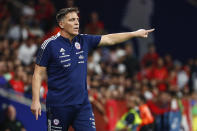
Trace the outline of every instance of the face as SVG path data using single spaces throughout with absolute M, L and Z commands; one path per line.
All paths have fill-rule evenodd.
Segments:
M 126 49 L 126 53 L 129 54 L 133 54 L 133 47 L 131 45 L 127 44 L 125 48 Z
M 136 98 L 134 96 L 127 96 L 126 99 L 126 103 L 128 108 L 133 108 L 137 105 L 135 104 Z
M 149 47 L 149 51 L 152 53 L 156 52 L 155 51 L 155 46 L 151 45 L 153 46 Z
M 164 65 L 163 60 L 162 58 L 159 58 L 157 62 L 159 67 L 162 67 Z
M 8 109 L 7 116 L 8 114 L 8 119 L 12 121 L 14 121 L 16 117 L 16 111 L 14 107 L 13 106 L 9 106 Z
M 79 34 L 79 18 L 76 12 L 71 12 L 67 14 L 62 20 L 59 24 L 62 29 L 67 35 L 71 36 L 75 36 Z

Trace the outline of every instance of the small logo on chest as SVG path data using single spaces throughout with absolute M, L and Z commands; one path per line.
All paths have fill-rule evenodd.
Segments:
M 75 42 L 75 48 L 79 50 L 81 49 L 80 43 L 79 42 Z
M 65 52 L 65 51 L 62 47 L 60 50 L 61 53 Z
M 65 49 L 61 48 L 59 52 L 63 53 L 61 54 L 64 55 L 65 55 Z

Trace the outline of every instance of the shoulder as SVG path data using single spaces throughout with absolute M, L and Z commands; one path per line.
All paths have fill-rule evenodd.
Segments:
M 51 37 L 47 39 L 42 43 L 41 47 L 43 50 L 57 39 L 60 35 L 60 33 L 56 33 L 58 34 L 54 35 Z
M 79 34 L 79 36 L 88 36 L 88 34 Z
M 87 40 L 92 39 L 96 39 L 100 37 L 101 37 L 101 35 L 97 35 L 87 34 L 79 34 L 79 38 L 80 37 L 84 39 L 89 39 Z
M 81 38 L 87 38 L 91 36 L 92 35 L 84 34 L 79 34 L 78 36 Z

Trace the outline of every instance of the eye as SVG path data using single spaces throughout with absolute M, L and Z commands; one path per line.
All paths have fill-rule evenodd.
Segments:
M 68 21 L 75 21 L 75 18 L 73 18 Z
M 68 20 L 71 21 L 75 21 L 75 20 L 79 21 L 79 18 L 72 18 Z

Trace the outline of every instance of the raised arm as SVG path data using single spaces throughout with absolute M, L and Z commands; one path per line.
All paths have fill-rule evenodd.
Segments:
M 35 115 L 37 121 L 38 117 L 38 115 L 41 115 L 41 111 L 40 96 L 40 89 L 42 81 L 44 77 L 44 75 L 46 72 L 46 67 L 43 67 L 36 64 L 35 67 L 33 76 L 32 81 L 32 101 L 31 110 L 34 115 Z
M 128 40 L 132 38 L 137 37 L 147 38 L 149 33 L 154 31 L 154 29 L 147 30 L 143 29 L 141 29 L 133 32 L 117 33 L 105 35 L 103 35 L 99 44 L 99 46 L 108 45 L 114 45 Z

